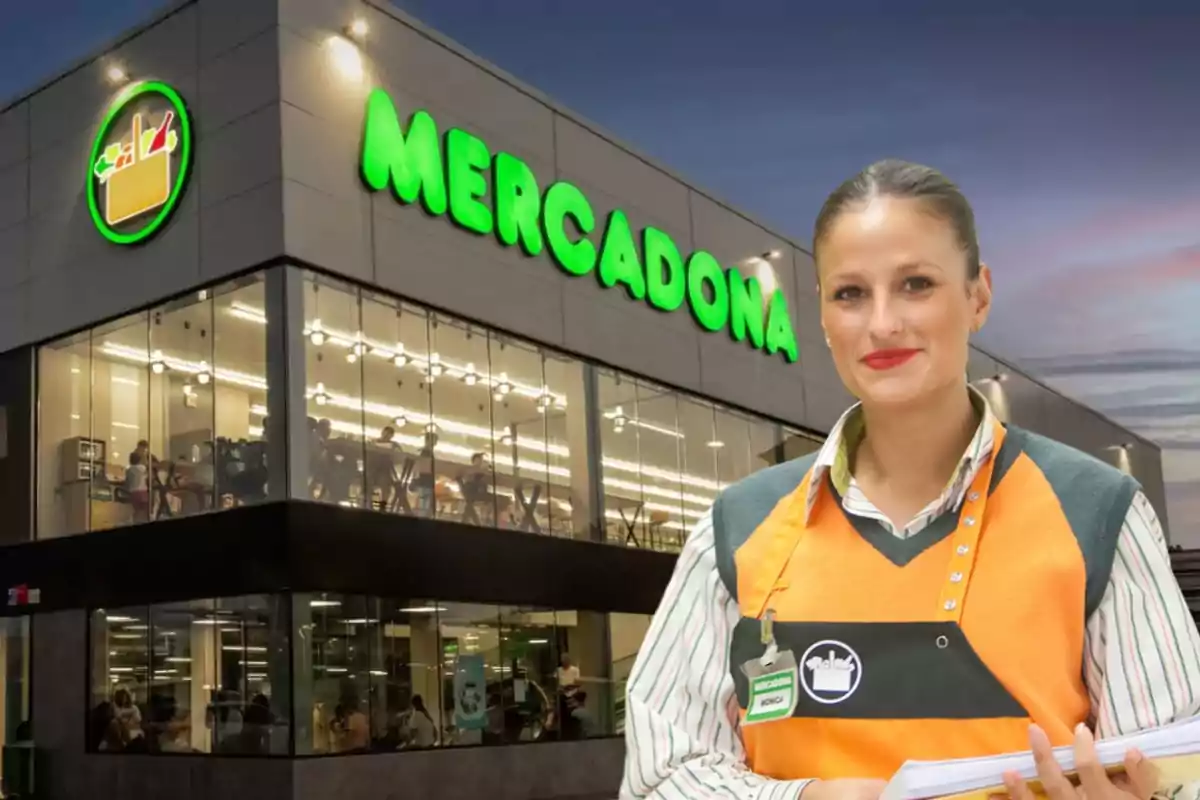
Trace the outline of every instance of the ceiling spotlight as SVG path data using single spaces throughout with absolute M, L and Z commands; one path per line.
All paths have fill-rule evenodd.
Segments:
M 1003 383 L 1007 381 L 1008 377 L 1007 373 L 997 373 L 992 379 L 998 383 Z
M 772 261 L 780 259 L 782 255 L 781 251 L 777 249 L 773 249 L 763 253 L 762 258 L 768 260 Z
M 115 64 L 111 64 L 106 70 L 106 77 L 109 82 L 115 85 L 119 85 L 124 83 L 128 80 L 128 76 L 124 69 L 119 65 Z

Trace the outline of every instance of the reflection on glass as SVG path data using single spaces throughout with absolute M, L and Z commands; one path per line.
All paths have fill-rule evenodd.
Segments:
M 779 448 L 782 461 L 789 461 L 819 450 L 822 444 L 821 440 L 813 436 L 792 428 L 784 427 L 782 433 L 783 438 Z
M 191 601 L 136 608 L 97 610 L 91 615 L 90 704 L 87 745 L 90 751 L 132 753 L 212 753 L 259 756 L 288 754 L 290 735 L 286 699 L 290 686 L 290 646 L 279 598 L 253 596 L 241 598 Z
M 267 371 L 264 276 L 258 273 L 213 289 L 213 366 L 198 364 L 194 384 L 201 385 L 207 373 L 212 372 L 215 443 L 214 483 L 217 506 L 222 509 L 266 501 L 270 478 L 266 453 L 267 393 Z
M 46 538 L 226 508 L 264 499 L 267 477 L 260 419 L 266 413 L 265 334 L 261 275 L 200 291 L 39 349 L 38 536 Z
M 446 745 L 505 744 L 549 738 L 559 734 L 563 720 L 559 710 L 557 678 L 558 659 L 558 630 L 555 612 L 519 608 L 446 603 L 438 618 L 443 658 L 443 716 L 447 723 Z
M 613 685 L 613 733 L 618 734 L 624 733 L 625 713 L 625 689 L 639 650 L 648 632 L 652 617 L 648 615 L 617 613 L 608 614 L 611 663 L 611 677 Z
M 308 435 L 309 487 L 312 499 L 345 506 L 368 506 L 364 491 L 367 432 L 364 413 L 364 360 L 370 357 L 362 328 L 361 298 L 357 288 L 310 273 L 305 278 L 304 308 L 307 432 L 292 432 L 293 436 Z
M 424 494 L 432 483 L 437 515 L 444 518 L 475 525 L 495 526 L 497 501 L 492 409 L 491 372 L 488 331 L 438 314 L 430 322 L 430 354 L 425 377 L 431 391 L 435 419 L 424 431 L 436 443 L 432 459 L 421 459 L 418 473 L 419 491 Z M 432 481 L 426 471 L 431 465 Z

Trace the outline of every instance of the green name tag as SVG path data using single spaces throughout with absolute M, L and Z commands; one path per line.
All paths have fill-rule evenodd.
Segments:
M 745 665 L 744 669 L 749 679 L 749 699 L 743 725 L 750 725 L 790 718 L 796 708 L 798 697 L 798 672 L 793 655 L 785 651 L 766 669 L 757 661 Z

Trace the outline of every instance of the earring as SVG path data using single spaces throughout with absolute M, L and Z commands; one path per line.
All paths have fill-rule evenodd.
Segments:
M 831 348 L 831 340 L 829 336 L 825 336 L 825 342 L 827 346 L 827 348 Z

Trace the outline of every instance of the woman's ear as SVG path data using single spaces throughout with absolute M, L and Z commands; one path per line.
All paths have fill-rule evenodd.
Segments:
M 989 316 L 992 304 L 992 278 L 990 268 L 981 262 L 979 276 L 972 282 L 971 297 L 973 305 L 972 312 L 972 331 L 977 332 L 982 329 Z

